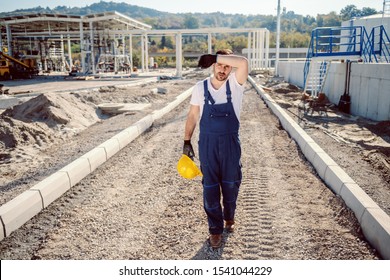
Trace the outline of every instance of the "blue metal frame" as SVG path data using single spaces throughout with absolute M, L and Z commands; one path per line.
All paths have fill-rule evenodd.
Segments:
M 364 62 L 378 62 L 378 55 L 385 59 L 387 63 L 390 62 L 390 40 L 382 24 L 381 26 L 374 27 L 369 36 L 364 26 L 334 27 L 317 28 L 312 30 L 311 37 L 304 68 L 304 85 L 306 85 L 310 64 L 311 58 L 322 57 L 337 56 L 341 58 L 351 56 L 360 56 Z
M 390 61 L 390 40 L 388 35 L 383 25 L 381 25 L 373 28 L 370 34 L 370 39 L 372 47 L 372 52 L 376 59 L 376 55 L 377 55 L 381 56 L 388 64 Z

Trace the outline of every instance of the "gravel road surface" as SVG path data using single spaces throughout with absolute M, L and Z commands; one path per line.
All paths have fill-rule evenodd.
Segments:
M 181 154 L 185 120 L 189 103 L 189 99 L 158 121 L 145 133 L 136 139 L 85 179 L 0 243 L 0 259 L 109 259 L 177 260 L 186 259 L 225 259 L 236 260 L 274 259 L 278 260 L 337 259 L 372 260 L 381 258 L 374 249 L 365 241 L 356 218 L 339 197 L 335 196 L 324 184 L 304 157 L 297 145 L 280 126 L 277 119 L 264 104 L 254 89 L 247 82 L 244 100 L 240 134 L 242 144 L 243 182 L 240 188 L 237 211 L 237 230 L 233 233 L 224 233 L 222 247 L 216 250 L 209 248 L 206 217 L 203 210 L 201 179 L 185 180 L 176 173 L 176 164 Z M 148 112 L 139 112 L 135 114 L 121 114 L 101 121 L 65 141 L 52 144 L 39 154 L 44 159 L 31 166 L 29 176 L 20 174 L 18 179 L 10 180 L 3 185 L 3 200 L 9 199 L 11 190 L 18 192 L 73 160 L 133 123 Z M 165 86 L 172 86 L 164 102 L 153 102 L 158 109 L 164 106 L 165 102 L 192 86 L 199 77 L 166 82 Z M 130 87 L 127 94 L 132 95 Z

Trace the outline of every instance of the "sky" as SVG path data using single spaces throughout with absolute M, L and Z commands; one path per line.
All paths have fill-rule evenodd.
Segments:
M 266 15 L 276 15 L 278 0 L 224 0 L 222 1 L 212 0 L 122 0 L 105 0 L 105 2 L 124 2 L 130 4 L 148 8 L 152 8 L 160 11 L 176 13 L 193 13 L 198 12 L 203 13 L 220 12 L 232 14 L 240 13 L 238 14 L 253 15 L 257 14 Z M 280 0 L 281 8 L 285 7 L 287 11 L 294 11 L 296 14 L 316 16 L 318 14 L 326 14 L 333 11 L 340 14 L 341 9 L 349 5 L 354 5 L 359 9 L 366 7 L 374 8 L 378 11 L 382 11 L 383 7 L 383 0 Z M 9 1 L 3 0 L 0 6 L 0 12 L 6 12 L 13 11 L 17 9 L 23 9 L 37 7 L 37 6 L 53 8 L 57 6 L 80 7 L 84 7 L 101 1 L 99 0 L 22 0 Z

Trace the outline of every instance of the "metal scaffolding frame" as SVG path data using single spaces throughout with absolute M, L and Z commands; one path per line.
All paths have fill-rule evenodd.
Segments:
M 208 52 L 212 54 L 212 35 L 217 34 L 234 33 L 247 34 L 248 42 L 248 50 L 247 55 L 249 62 L 249 70 L 268 69 L 269 63 L 269 48 L 270 34 L 268 30 L 264 28 L 215 28 L 163 30 L 152 30 L 150 26 L 139 21 L 135 20 L 117 12 L 107 12 L 82 16 L 78 16 L 55 14 L 40 14 L 13 16 L 0 18 L 1 32 L 0 48 L 4 49 L 2 45 L 3 40 L 7 42 L 8 54 L 12 56 L 13 45 L 21 41 L 28 42 L 43 40 L 49 40 L 53 42 L 60 42 L 59 49 L 63 50 L 64 41 L 67 41 L 68 57 L 71 57 L 71 41 L 79 42 L 81 51 L 81 72 L 95 74 L 98 66 L 98 54 L 107 54 L 109 40 L 116 42 L 120 41 L 124 48 L 128 37 L 129 58 L 132 66 L 133 37 L 141 37 L 141 59 L 142 71 L 148 72 L 149 53 L 148 48 L 148 36 L 167 35 L 175 37 L 176 45 L 175 57 L 181 59 L 176 59 L 176 76 L 182 76 L 182 62 L 183 54 L 182 41 L 183 35 L 207 35 L 208 45 Z M 115 50 L 110 50 L 112 55 L 126 55 Z M 73 67 L 71 58 L 68 62 L 69 67 Z M 59 55 L 63 60 L 65 55 Z

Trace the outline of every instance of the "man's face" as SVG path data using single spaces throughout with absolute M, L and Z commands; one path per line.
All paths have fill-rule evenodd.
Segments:
M 232 69 L 232 67 L 231 66 L 218 63 L 215 63 L 214 66 L 214 74 L 215 78 L 219 81 L 225 81 L 228 77 Z

